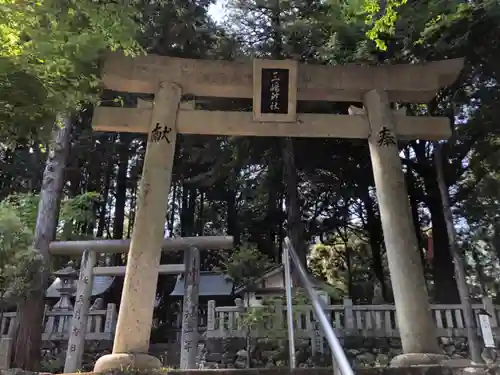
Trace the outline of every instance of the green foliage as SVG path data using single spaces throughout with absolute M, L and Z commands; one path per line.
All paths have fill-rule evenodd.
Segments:
M 381 9 L 379 0 L 364 0 L 364 10 L 367 14 L 366 19 L 367 24 L 372 26 L 370 30 L 366 34 L 369 39 L 375 42 L 377 48 L 384 51 L 387 50 L 387 44 L 382 38 L 383 35 L 387 35 L 391 36 L 394 35 L 396 23 L 398 19 L 398 8 L 407 3 L 407 0 L 390 0 L 384 1 L 385 5 L 385 9 Z M 376 16 L 383 12 L 380 16 Z
M 264 274 L 270 268 L 271 264 L 270 260 L 256 248 L 249 245 L 242 245 L 232 251 L 230 255 L 222 264 L 222 271 L 230 277 L 233 281 L 234 285 L 238 285 L 251 283 L 256 278 Z
M 70 240 L 80 236 L 74 234 L 74 229 L 82 225 L 87 225 L 95 222 L 95 206 L 100 202 L 101 198 L 100 194 L 93 192 L 88 192 L 72 198 L 67 198 L 62 201 L 60 215 L 58 233 L 60 238 L 66 240 Z
M 139 26 L 136 21 L 138 14 L 136 3 L 107 2 L 103 3 L 91 0 L 61 2 L 53 0 L 28 1 L 0 0 L 0 99 L 0 135 L 13 137 L 42 135 L 46 137 L 50 134 L 51 124 L 57 114 L 74 111 L 82 101 L 96 100 L 98 91 L 98 60 L 102 52 L 108 49 L 114 50 L 121 48 L 127 53 L 135 53 L 139 51 L 135 38 Z
M 287 337 L 287 322 L 284 313 L 286 305 L 286 298 L 274 296 L 275 297 L 267 297 L 262 300 L 262 306 L 247 307 L 244 312 L 239 315 L 239 324 L 247 333 L 248 337 L 265 337 L 269 341 L 275 341 L 280 342 Z M 299 291 L 294 293 L 292 301 L 294 320 L 300 319 L 300 315 L 311 310 L 310 302 L 305 293 Z
M 14 210 L 10 209 L 5 205 L 0 205 L 0 303 L 12 302 L 24 296 L 31 286 L 31 279 L 27 270 L 31 269 L 33 264 L 37 263 L 41 260 L 37 254 L 32 248 L 32 233 L 18 216 Z
M 318 244 L 312 247 L 311 251 L 308 257 L 309 266 L 314 276 L 327 282 L 321 287 L 333 298 L 339 301 L 348 296 L 353 292 L 353 284 L 366 292 L 362 294 L 370 293 L 370 290 L 373 286 L 373 280 L 366 279 L 366 273 L 368 272 L 370 263 L 366 261 L 370 258 L 369 247 L 364 241 L 355 236 L 351 233 L 347 242 L 340 238 L 334 236 L 324 244 Z
M 22 194 L 13 194 L 9 196 L 0 203 L 0 205 L 3 209 L 12 211 L 21 221 L 26 228 L 33 233 L 35 229 L 36 225 L 38 206 L 39 196 L 32 193 L 24 193 Z
M 36 224 L 39 196 L 31 193 L 15 194 L 8 197 L 0 203 L 0 298 L 7 296 L 9 300 L 22 297 L 31 286 L 32 280 L 38 280 L 26 270 L 40 269 L 38 265 L 42 262 L 39 253 L 32 248 L 34 231 Z M 93 207 L 100 196 L 96 193 L 86 193 L 71 199 L 65 199 L 62 203 L 60 219 L 58 229 L 59 236 L 65 239 L 73 238 L 72 228 L 79 223 L 86 223 L 94 220 Z
M 323 278 L 331 285 L 336 286 L 344 295 L 347 291 L 345 276 L 345 272 L 347 268 L 344 256 L 346 251 L 345 247 L 341 244 L 329 245 L 318 244 L 313 247 L 309 256 L 309 265 L 314 275 Z
M 93 205 L 98 202 L 101 198 L 99 193 L 95 192 L 88 192 L 77 196 L 64 200 L 61 208 L 61 217 L 66 220 L 77 220 L 81 222 L 88 222 L 94 220 L 94 214 Z
M 93 222 L 95 219 L 94 206 L 100 199 L 100 194 L 93 192 L 89 192 L 72 198 L 67 198 L 62 200 L 59 218 L 58 234 L 61 239 L 67 240 L 73 237 L 72 229 L 79 224 Z M 39 196 L 32 193 L 26 193 L 22 194 L 14 194 L 9 196 L 0 203 L 0 207 L 15 214 L 27 229 L 33 233 L 35 229 L 37 219 Z

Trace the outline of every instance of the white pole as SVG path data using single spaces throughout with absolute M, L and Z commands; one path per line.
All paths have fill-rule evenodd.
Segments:
M 322 304 L 309 279 L 306 269 L 298 257 L 288 237 L 284 238 L 284 247 L 290 255 L 298 275 L 301 279 L 302 285 L 305 289 L 311 301 L 315 315 L 325 335 L 332 352 L 335 357 L 336 363 L 333 367 L 337 366 L 342 375 L 355 375 L 342 347 L 332 327 L 328 317 L 326 315 Z
M 290 367 L 292 369 L 296 367 L 295 346 L 294 339 L 294 326 L 292 298 L 292 288 L 291 273 L 289 253 L 287 247 L 284 247 L 283 252 L 284 275 L 285 285 L 286 298 L 287 320 L 288 332 Z

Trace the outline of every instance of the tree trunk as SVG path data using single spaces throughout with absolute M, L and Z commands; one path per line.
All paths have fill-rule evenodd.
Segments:
M 466 280 L 465 262 L 462 255 L 459 251 L 456 236 L 453 219 L 453 215 L 449 201 L 449 190 L 444 177 L 443 164 L 444 161 L 441 154 L 441 145 L 437 142 L 434 143 L 435 149 L 434 154 L 437 174 L 437 178 L 443 206 L 444 219 L 446 223 L 446 227 L 450 245 L 450 251 L 453 258 L 457 285 L 463 310 L 464 318 L 469 346 L 469 351 L 472 361 L 478 363 L 482 363 L 481 351 L 481 347 L 476 327 L 476 319 L 471 303 L 469 289 Z
M 118 169 L 116 184 L 115 207 L 115 213 L 113 223 L 113 239 L 123 239 L 124 233 L 125 210 L 127 186 L 127 176 L 129 157 L 129 139 L 130 135 L 121 133 L 120 135 L 118 149 L 119 154 Z
M 172 186 L 172 202 L 170 206 L 170 215 L 168 218 L 168 225 L 169 235 L 172 236 L 174 235 L 174 227 L 176 215 L 177 207 L 177 196 L 179 188 L 179 184 L 173 181 Z
M 40 142 L 37 141 L 32 144 L 33 153 L 31 155 L 31 159 L 34 166 L 33 171 L 33 175 L 31 176 L 31 180 L 29 184 L 30 190 L 38 193 L 41 189 L 41 185 L 43 177 L 42 171 L 43 161 L 44 157 L 40 147 Z
M 268 245 L 266 246 L 265 253 L 267 254 L 279 264 L 281 258 L 282 240 L 281 230 L 283 222 L 282 218 L 283 216 L 281 202 L 282 202 L 281 195 L 283 188 L 283 167 L 281 162 L 283 143 L 278 139 L 276 139 L 272 147 L 271 154 L 267 162 L 268 166 L 267 184 L 268 194 L 266 219 L 268 224 Z
M 45 299 L 45 292 L 47 287 L 49 272 L 49 244 L 55 238 L 64 180 L 64 172 L 70 145 L 71 133 L 73 126 L 71 116 L 62 118 L 63 127 L 56 130 L 53 145 L 49 152 L 44 172 L 39 204 L 34 243 L 34 249 L 41 255 L 42 263 L 33 273 L 34 277 L 34 288 L 23 301 L 18 304 L 17 309 L 18 329 L 14 346 L 13 367 L 34 371 L 40 371 L 39 365 L 41 353 L 41 340 Z
M 426 194 L 423 199 L 431 214 L 433 249 L 432 269 L 434 284 L 434 295 L 435 303 L 454 304 L 460 301 L 456 284 L 454 278 L 454 271 L 452 257 L 449 248 L 449 242 L 442 207 L 441 195 L 437 181 L 436 169 L 433 161 L 429 159 L 426 153 L 426 142 L 413 143 L 413 147 L 417 161 L 422 167 L 421 176 L 423 180 Z
M 478 282 L 482 296 L 487 296 L 487 291 L 485 279 L 486 281 L 486 279 L 482 263 L 477 250 L 473 245 L 470 251 L 472 258 L 474 262 L 474 268 L 477 274 L 478 280 Z
M 418 202 L 415 198 L 410 189 L 409 190 L 409 200 L 412 217 L 418 244 L 419 244 L 419 252 L 422 264 L 423 270 L 425 275 L 426 266 L 426 262 L 424 253 L 422 250 L 424 247 L 424 245 L 420 223 L 420 218 L 418 208 Z
M 294 148 L 293 139 L 288 137 L 284 139 L 283 156 L 284 167 L 287 198 L 286 200 L 287 212 L 287 234 L 291 241 L 298 255 L 304 266 L 306 265 L 306 248 L 304 243 L 303 232 L 304 230 L 301 219 L 301 213 L 298 189 L 298 179 L 294 156 Z
M 349 298 L 354 299 L 354 285 L 353 281 L 352 264 L 351 257 L 352 259 L 352 250 L 346 243 L 345 246 L 345 256 L 347 272 L 347 291 Z
M 234 245 L 238 247 L 241 243 L 238 222 L 238 216 L 236 204 L 236 192 L 234 188 L 230 187 L 227 192 L 227 196 L 226 200 L 227 206 L 227 231 L 228 235 L 233 236 L 234 240 Z
M 278 258 L 281 263 L 281 249 L 283 249 L 283 246 L 285 234 L 284 227 L 285 217 L 285 213 L 283 209 L 285 202 L 285 187 L 282 181 L 280 183 L 280 191 L 278 197 L 277 203 L 278 220 L 277 224 L 278 240 L 278 246 L 277 244 L 278 252 Z
M 443 212 L 443 204 L 441 199 L 441 195 L 437 181 L 437 177 L 434 173 L 432 178 L 425 178 L 425 182 L 427 194 L 427 205 L 431 214 L 433 247 L 433 257 L 432 262 L 434 285 L 435 283 L 435 303 L 451 304 L 458 303 L 460 299 L 456 283 L 452 255 L 450 251 L 450 246 L 445 218 Z
M 107 210 L 110 186 L 112 175 L 112 170 L 113 160 L 112 153 L 110 153 L 105 163 L 105 171 L 106 169 L 104 180 L 104 186 L 102 196 L 102 203 L 100 209 L 98 224 L 97 229 L 96 237 L 101 238 L 103 237 L 105 228 L 106 228 L 107 222 L 106 212 Z M 113 142 L 113 137 L 111 140 L 106 140 L 109 142 Z
M 83 152 L 84 148 L 82 144 L 82 140 L 75 133 L 75 138 L 74 147 L 71 149 L 67 159 L 67 164 L 65 168 L 66 191 L 66 195 L 71 198 L 76 197 L 84 192 L 82 184 L 83 183 L 82 176 L 81 172 L 85 165 L 79 156 Z M 84 145 L 88 147 L 88 143 Z
M 205 195 L 202 190 L 200 192 L 199 205 L 198 210 L 198 214 L 196 220 L 196 232 L 198 236 L 203 236 L 204 234 L 204 228 L 205 224 L 204 217 L 205 199 Z
M 182 200 L 181 215 L 181 236 L 184 237 L 192 235 L 195 231 L 196 195 L 196 189 L 185 186 L 183 186 Z
M 131 187 L 131 192 L 129 204 L 128 229 L 127 227 L 127 238 L 131 238 L 133 226 L 134 226 L 136 211 L 137 213 L 137 207 L 138 189 L 140 177 L 142 174 L 142 170 L 144 162 L 144 156 L 139 152 L 138 157 L 130 159 L 129 162 L 130 168 L 129 179 Z M 146 144 L 143 142 L 134 143 L 135 149 L 135 153 L 137 153 L 137 147 L 141 145 L 145 146 Z M 175 206 L 173 206 L 171 210 L 175 210 Z M 134 153 L 134 148 L 131 152 Z
M 279 185 L 274 183 L 274 179 L 269 176 L 268 196 L 267 207 L 267 215 L 266 220 L 269 226 L 268 229 L 268 243 L 266 253 L 272 254 L 272 258 L 277 262 L 279 261 L 278 253 L 280 252 L 275 250 L 276 228 L 277 218 L 279 214 L 277 211 L 278 191 Z M 272 166 L 268 165 L 270 174 Z
M 306 255 L 307 251 L 304 241 L 304 227 L 301 220 L 301 211 L 298 188 L 298 178 L 295 160 L 294 142 L 293 138 L 287 137 L 283 139 L 282 148 L 283 166 L 286 195 L 287 223 L 287 234 L 299 258 L 307 269 Z M 280 15 L 281 13 L 279 1 L 276 1 L 271 10 L 272 11 L 271 20 L 274 43 L 272 54 L 275 59 L 283 59 L 283 40 Z
M 449 248 L 449 241 L 442 207 L 441 195 L 437 180 L 436 168 L 433 161 L 428 158 L 426 154 L 426 142 L 421 142 L 413 145 L 417 161 L 423 166 L 421 175 L 423 179 L 426 194 L 424 198 L 425 203 L 431 214 L 433 249 L 432 269 L 434 284 L 434 295 L 435 303 L 448 303 L 452 304 L 460 301 L 456 284 L 454 278 L 454 271 L 452 257 Z
M 420 218 L 418 208 L 419 203 L 415 196 L 416 183 L 413 174 L 413 169 L 409 166 L 406 175 L 405 173 L 405 178 L 407 183 L 410 205 L 413 221 L 414 226 L 418 244 L 419 244 L 419 253 L 421 258 L 422 266 L 424 270 L 424 276 L 426 268 L 426 262 L 423 250 L 424 245 L 421 226 L 420 223 Z M 409 160 L 409 155 L 407 157 Z
M 500 220 L 496 218 L 493 227 L 493 234 L 491 242 L 498 260 L 500 261 Z
M 379 218 L 375 216 L 374 203 L 369 194 L 369 189 L 364 189 L 362 199 L 365 207 L 367 218 L 367 224 L 366 224 L 369 235 L 369 239 L 372 256 L 372 265 L 375 276 L 380 283 L 383 300 L 388 302 L 388 293 L 385 278 L 382 257 L 382 246 L 383 240 L 381 223 Z
M 105 147 L 107 144 L 106 140 L 107 140 L 106 134 L 101 134 L 96 137 L 91 137 L 89 146 L 92 151 L 87 166 L 88 176 L 86 180 L 86 185 L 85 190 L 88 192 L 101 192 L 103 189 L 103 183 L 102 178 L 104 173 L 103 163 L 102 161 L 105 154 Z M 94 213 L 92 221 L 87 222 L 85 234 L 93 236 L 97 225 L 97 221 L 101 219 L 102 204 L 96 204 L 93 208 Z M 105 208 L 104 210 L 104 216 L 105 214 Z
M 132 231 L 135 219 L 136 210 L 137 194 L 138 191 L 136 186 L 134 185 L 131 189 L 131 195 L 129 203 L 130 204 L 128 221 L 127 234 L 127 238 L 131 238 Z M 171 233 L 172 236 L 173 230 L 169 233 Z

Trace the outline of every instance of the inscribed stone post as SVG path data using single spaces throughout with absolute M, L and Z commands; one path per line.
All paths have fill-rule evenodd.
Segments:
M 148 355 L 149 344 L 162 243 L 164 239 L 164 222 L 166 217 L 177 133 L 176 120 L 181 94 L 181 89 L 177 84 L 161 82 L 155 96 L 141 181 L 136 214 L 129 251 L 113 350 L 113 354 L 102 357 L 95 364 L 95 373 L 127 366 L 144 369 L 161 367 L 161 361 Z
M 369 146 L 380 213 L 393 289 L 399 327 L 404 355 L 411 353 L 420 353 L 435 354 L 440 352 L 436 337 L 435 327 L 431 314 L 416 235 L 414 229 L 407 191 L 398 148 L 393 115 L 389 105 L 387 94 L 383 91 L 373 90 L 364 95 L 364 104 L 367 111 L 370 127 Z M 432 361 L 438 356 L 426 355 L 427 360 Z M 423 359 L 421 355 L 418 360 L 421 364 Z
M 320 325 L 318 322 L 314 322 L 314 342 L 312 342 L 312 345 L 314 345 L 314 352 L 317 353 L 323 354 L 324 352 L 324 344 L 323 333 L 321 329 Z
M 87 250 L 83 253 L 81 262 L 74 309 L 69 334 L 69 338 L 64 369 L 64 373 L 75 373 L 81 366 L 85 343 L 85 338 L 91 294 L 92 294 L 93 274 L 93 268 L 96 262 L 96 253 L 91 250 Z
M 194 246 L 185 251 L 185 259 L 186 271 L 184 277 L 184 296 L 182 316 L 183 316 L 182 323 L 181 343 L 180 370 L 196 369 L 196 362 L 198 343 L 198 317 L 199 295 L 200 269 L 200 256 L 199 249 Z
M 214 300 L 209 300 L 207 306 L 207 331 L 211 331 L 215 330 L 215 321 L 216 317 L 215 310 L 216 305 Z

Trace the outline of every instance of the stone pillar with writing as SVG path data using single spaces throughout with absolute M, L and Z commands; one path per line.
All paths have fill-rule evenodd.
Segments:
M 318 322 L 314 322 L 314 342 L 311 344 L 314 345 L 314 352 L 317 353 L 323 354 L 324 352 L 324 343 L 323 334 L 319 323 Z
M 435 326 L 431 313 L 417 239 L 412 219 L 407 190 L 396 137 L 395 123 L 386 92 L 382 90 L 373 90 L 364 95 L 364 105 L 366 109 L 370 126 L 369 147 L 386 249 L 397 314 L 397 318 L 403 349 L 403 354 L 394 358 L 390 365 L 397 367 L 415 364 L 438 363 L 445 359 L 438 345 Z
M 81 367 L 85 344 L 85 336 L 93 282 L 93 270 L 96 260 L 96 255 L 94 251 L 90 250 L 86 250 L 82 255 L 82 259 L 77 287 L 76 297 L 72 320 L 64 369 L 64 373 L 75 373 Z
M 196 368 L 196 360 L 199 337 L 198 328 L 199 285 L 200 281 L 200 256 L 199 249 L 192 247 L 185 251 L 185 259 L 186 271 L 184 277 L 184 295 L 182 317 L 181 345 L 180 366 L 180 370 L 191 370 Z
M 211 337 L 212 334 L 215 329 L 215 321 L 216 317 L 215 310 L 216 304 L 214 300 L 209 300 L 207 306 L 207 337 Z
M 162 243 L 164 239 L 164 224 L 168 209 L 168 198 L 170 189 L 177 135 L 177 116 L 182 91 L 180 86 L 172 82 L 159 82 L 154 101 L 149 128 L 147 145 L 137 203 L 137 209 L 128 256 L 112 354 L 99 358 L 94 367 L 94 372 L 102 372 L 126 367 L 139 370 L 144 370 L 161 368 L 162 364 L 160 360 L 148 354 L 155 302 Z

